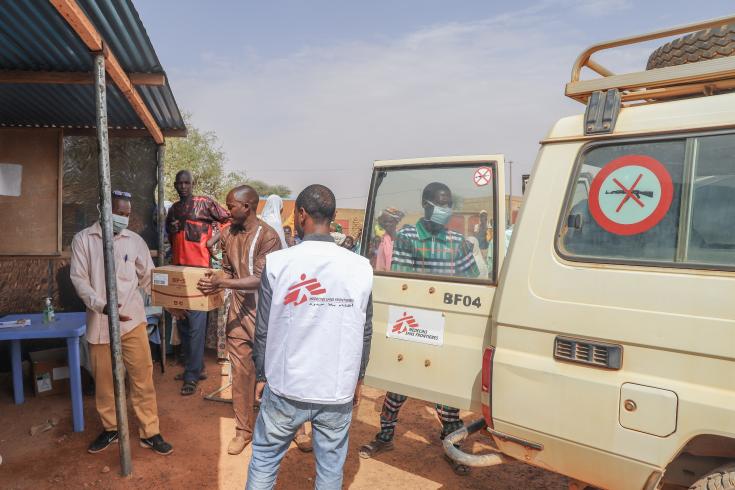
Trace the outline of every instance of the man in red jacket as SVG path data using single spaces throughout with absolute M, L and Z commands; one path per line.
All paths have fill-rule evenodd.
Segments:
M 204 196 L 193 196 L 193 180 L 190 170 L 180 170 L 176 176 L 174 186 L 180 198 L 178 202 L 174 203 L 168 213 L 166 220 L 166 226 L 171 244 L 172 256 L 172 263 L 176 265 L 200 267 L 210 267 L 210 252 L 206 244 L 213 234 L 213 222 L 226 223 L 230 218 L 229 212 L 211 198 Z M 196 387 L 203 374 L 203 362 L 207 317 L 207 312 L 187 310 L 184 317 L 178 320 L 186 362 L 185 370 L 182 377 L 184 382 L 181 391 L 181 395 L 191 395 L 196 392 Z

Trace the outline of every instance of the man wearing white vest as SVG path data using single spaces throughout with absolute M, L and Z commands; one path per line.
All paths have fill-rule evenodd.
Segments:
M 253 355 L 257 375 L 256 397 L 261 398 L 261 407 L 255 426 L 247 485 L 248 490 L 270 489 L 274 487 L 280 463 L 298 428 L 306 421 L 311 421 L 316 468 L 315 489 L 341 489 L 353 406 L 357 405 L 368 360 L 372 333 L 372 269 L 368 260 L 335 244 L 328 231 L 337 209 L 334 194 L 326 187 L 318 184 L 309 186 L 300 193 L 295 202 L 295 230 L 304 241 L 297 246 L 268 254 L 263 272 L 259 294 Z

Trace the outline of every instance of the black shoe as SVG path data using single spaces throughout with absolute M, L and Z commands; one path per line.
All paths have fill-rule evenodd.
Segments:
M 103 431 L 90 445 L 88 448 L 88 452 L 93 454 L 98 453 L 106 449 L 110 444 L 118 442 L 118 431 Z
M 169 443 L 165 442 L 160 434 L 158 434 L 146 439 L 140 439 L 140 443 L 141 447 L 153 449 L 153 451 L 161 455 L 170 455 L 173 451 L 173 447 Z

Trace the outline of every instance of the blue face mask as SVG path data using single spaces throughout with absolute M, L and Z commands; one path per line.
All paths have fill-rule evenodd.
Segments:
M 114 234 L 118 234 L 122 231 L 128 227 L 129 219 L 128 217 L 112 214 L 112 225 Z
M 439 206 L 435 204 L 430 201 L 426 201 L 433 206 L 431 215 L 429 219 L 430 221 L 442 226 L 446 226 L 450 220 L 452 216 L 452 208 Z

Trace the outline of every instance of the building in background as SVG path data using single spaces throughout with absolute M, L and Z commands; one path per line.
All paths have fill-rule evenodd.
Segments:
M 464 204 L 462 212 L 455 212 L 448 227 L 467 236 L 473 235 L 475 225 L 479 223 L 479 214 L 482 209 L 486 209 L 490 207 L 486 200 L 477 200 L 467 199 Z M 337 208 L 335 222 L 341 226 L 344 234 L 349 235 L 356 239 L 361 238 L 365 217 L 365 210 L 354 208 Z M 509 211 L 511 225 L 515 224 L 523 201 L 523 196 L 506 196 L 506 207 Z M 289 226 L 293 229 L 295 200 L 289 200 L 283 199 L 282 221 L 284 226 Z M 402 221 L 414 223 L 422 216 L 418 214 L 408 213 Z M 265 204 L 265 196 L 261 196 L 257 211 L 259 216 Z
M 341 208 L 337 208 L 335 222 L 343 227 L 343 233 L 357 239 L 361 237 L 365 214 L 365 209 Z M 284 226 L 290 226 L 293 231 L 294 221 L 294 214 L 295 200 L 285 200 L 284 198 L 283 203 L 282 219 Z M 265 199 L 262 195 L 256 213 L 260 214 L 265 204 Z

